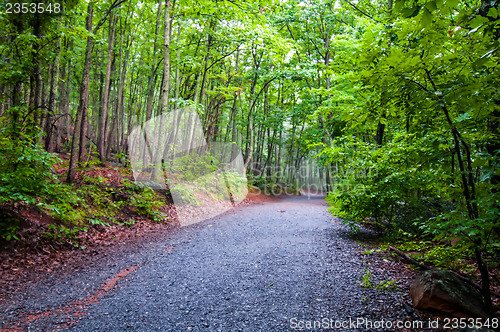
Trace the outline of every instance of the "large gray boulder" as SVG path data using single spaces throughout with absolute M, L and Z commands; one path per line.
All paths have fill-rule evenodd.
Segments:
M 478 317 L 487 318 L 488 316 L 484 310 L 482 296 L 478 290 L 465 282 L 453 272 L 449 271 L 432 270 L 423 272 L 413 283 L 410 288 L 410 295 L 413 300 L 413 306 L 418 309 L 434 309 L 451 314 L 457 317 Z

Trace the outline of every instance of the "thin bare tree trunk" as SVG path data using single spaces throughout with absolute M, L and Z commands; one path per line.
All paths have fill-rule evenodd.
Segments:
M 163 73 L 160 109 L 160 121 L 159 125 L 160 139 L 154 160 L 157 166 L 153 168 L 152 176 L 152 180 L 155 180 L 158 176 L 158 171 L 161 171 L 161 166 L 162 158 L 165 153 L 166 144 L 165 140 L 166 136 L 164 132 L 163 132 L 165 124 L 163 115 L 167 113 L 169 109 L 169 100 L 170 78 L 170 1 L 166 0 L 165 3 L 164 30 L 164 35 L 163 54 L 164 56 Z
M 54 128 L 57 122 L 57 118 L 53 120 L 52 116 L 57 117 L 55 110 L 56 99 L 57 89 L 57 84 L 59 77 L 59 62 L 60 56 L 57 54 L 55 57 L 54 65 L 52 66 L 50 82 L 50 86 L 48 108 L 46 123 L 45 128 L 46 137 L 45 142 L 45 149 L 49 152 L 53 152 L 55 148 L 54 145 Z M 59 49 L 61 42 L 59 37 L 58 44 Z M 57 129 L 55 133 L 57 144 Z
M 152 115 L 152 111 L 154 94 L 154 89 L 156 85 L 156 81 L 157 77 L 156 72 L 156 65 L 158 49 L 157 44 L 157 38 L 159 34 L 159 28 L 161 23 L 161 19 L 162 7 L 161 2 L 158 3 L 158 8 L 156 21 L 155 32 L 155 36 L 153 50 L 153 59 L 151 63 L 151 74 L 149 78 L 148 85 L 148 96 L 146 110 L 146 121 L 150 120 Z
M 0 117 L 2 117 L 4 112 L 5 108 L 6 101 L 4 100 L 0 100 Z M 6 94 L 6 86 L 3 84 L 1 84 L 0 87 L 0 95 L 3 96 Z
M 175 100 L 176 98 L 175 108 L 177 108 L 179 103 L 178 99 L 179 99 L 180 79 L 180 58 L 181 54 L 180 39 L 182 28 L 180 22 L 179 23 L 178 27 L 177 40 L 177 57 L 176 55 L 177 61 L 175 81 Z
M 169 104 L 170 77 L 170 1 L 166 0 L 165 5 L 164 31 L 164 40 L 163 51 L 164 55 L 163 76 L 162 86 L 161 107 L 161 114 L 168 112 Z
M 213 19 L 210 24 L 210 29 L 207 42 L 207 53 L 205 57 L 204 71 L 199 94 L 199 102 L 202 103 L 203 99 L 203 92 L 206 81 L 207 74 L 208 68 L 208 62 L 210 58 L 210 54 L 211 48 L 213 44 L 213 33 L 212 33 L 215 28 L 215 22 L 217 22 Z
M 81 156 L 82 142 L 80 135 L 85 133 L 84 129 L 85 115 L 87 111 L 89 91 L 91 58 L 94 39 L 92 33 L 87 39 L 84 67 L 82 76 L 82 80 L 80 88 L 80 95 L 79 106 L 77 111 L 71 149 L 71 154 L 69 167 L 67 177 L 67 181 L 71 183 L 76 180 L 76 173 L 77 155 Z M 86 28 L 89 33 L 92 32 L 93 18 L 93 3 L 89 1 L 87 12 Z
M 116 24 L 117 20 L 117 16 L 112 16 L 109 26 L 108 41 L 107 57 L 106 70 L 106 74 L 104 82 L 104 87 L 101 106 L 100 123 L 99 131 L 98 148 L 98 152 L 101 164 L 104 166 L 106 165 L 105 152 L 106 124 L 108 111 L 108 103 L 110 87 L 111 67 L 112 58 Z
M 69 141 L 71 134 L 71 118 L 69 112 L 69 102 L 71 79 L 71 58 L 69 58 L 67 65 L 67 76 L 64 71 L 62 77 L 65 77 L 65 81 L 61 83 L 61 91 L 62 97 L 60 106 L 61 112 L 64 116 L 66 123 L 66 132 L 65 141 Z M 69 40 L 67 44 L 67 49 L 70 50 L 72 49 L 72 40 Z M 65 70 L 65 67 L 62 68 Z M 62 131 L 61 134 L 62 136 Z

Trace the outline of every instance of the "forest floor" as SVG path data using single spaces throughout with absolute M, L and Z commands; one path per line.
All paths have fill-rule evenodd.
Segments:
M 11 280 L 2 273 L 0 300 L 0 330 L 41 331 L 75 330 L 82 331 L 116 331 L 120 330 L 161 331 L 203 330 L 218 331 L 284 331 L 304 328 L 318 320 L 323 324 L 344 324 L 345 330 L 381 331 L 386 329 L 370 328 L 370 324 L 399 321 L 417 328 L 400 329 L 407 331 L 421 331 L 419 324 L 426 324 L 437 317 L 429 313 L 416 312 L 411 309 L 408 288 L 416 273 L 403 264 L 383 256 L 370 254 L 348 230 L 329 214 L 323 196 L 307 196 L 272 198 L 251 194 L 244 203 L 220 216 L 183 228 L 158 224 L 138 225 L 126 232 L 110 230 L 101 240 L 83 250 L 68 250 L 42 258 L 33 256 L 31 261 L 13 256 L 12 260 L 23 259 L 25 267 L 13 267 L 22 275 Z M 381 282 L 389 282 L 393 289 L 376 289 Z M 364 241 L 369 240 L 372 234 L 364 232 Z M 369 278 L 367 287 L 360 287 Z

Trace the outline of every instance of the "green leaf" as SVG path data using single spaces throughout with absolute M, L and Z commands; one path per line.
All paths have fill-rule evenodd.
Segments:
M 490 17 L 494 18 L 495 20 L 498 16 L 498 12 L 497 8 L 493 8 L 493 7 L 489 9 L 487 16 Z
M 479 16 L 476 16 L 469 22 L 470 28 L 475 29 L 479 27 L 490 20 L 486 19 L 488 18 L 483 17 L 478 15 Z
M 451 9 L 455 8 L 459 3 L 461 1 L 457 0 L 446 0 L 446 6 Z
M 412 18 L 418 15 L 422 7 L 420 6 L 414 6 L 416 7 L 405 8 L 401 9 L 401 14 L 402 12 L 403 17 L 408 18 Z
M 491 55 L 493 55 L 496 50 L 497 52 L 497 49 L 496 48 L 489 51 L 482 56 L 478 59 L 473 62 L 472 66 L 474 70 L 478 70 L 484 66 L 490 59 Z
M 422 26 L 427 27 L 429 27 L 432 23 L 432 13 L 426 8 L 425 7 L 422 17 L 421 22 Z
M 438 10 L 437 9 L 436 1 L 430 1 L 425 4 L 426 9 L 427 9 L 431 12 L 436 11 L 434 10 Z

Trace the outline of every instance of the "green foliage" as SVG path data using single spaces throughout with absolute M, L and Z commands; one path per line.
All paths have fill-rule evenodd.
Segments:
M 273 195 L 273 193 L 280 193 L 281 191 L 281 187 L 275 182 L 271 180 L 269 180 L 265 177 L 264 176 L 260 176 L 258 177 L 252 177 L 250 178 L 250 182 L 252 187 L 256 188 L 265 195 Z
M 373 277 L 370 269 L 368 268 L 367 267 L 364 271 L 364 274 L 357 280 L 360 282 L 360 286 L 364 288 L 372 288 L 373 286 Z
M 142 190 L 142 188 L 140 186 L 139 187 L 135 181 L 132 181 L 125 177 L 120 180 L 120 184 L 124 187 L 127 192 L 132 194 L 134 193 Z
M 373 280 L 373 276 L 371 271 L 369 268 L 365 268 L 363 275 L 358 278 L 359 286 L 365 288 L 374 288 L 378 290 L 398 291 L 398 288 L 396 284 L 396 280 L 384 280 L 378 283 L 379 284 L 374 284 Z
M 330 212 L 342 218 L 354 229 L 360 225 L 367 225 L 382 233 L 391 234 L 399 230 L 416 232 L 414 221 L 425 217 L 429 218 L 447 207 L 440 201 L 443 187 L 443 182 L 447 177 L 444 172 L 440 172 L 433 159 L 435 153 L 443 153 L 439 150 L 433 151 L 432 146 L 435 142 L 433 138 L 428 136 L 418 138 L 414 135 L 397 135 L 392 140 L 382 147 L 362 141 L 356 138 L 341 138 L 335 141 L 333 147 L 325 148 L 322 154 L 326 154 L 330 162 L 337 161 L 334 180 L 336 184 L 333 191 L 328 195 L 327 200 L 331 204 Z M 367 218 L 375 218 L 373 222 L 367 223 Z
M 57 191 L 46 197 L 41 196 L 41 201 L 39 204 L 40 208 L 56 219 L 68 225 L 73 224 L 77 225 L 82 223 L 85 219 L 86 213 L 85 209 L 87 205 L 81 195 L 81 191 L 77 190 L 75 185 L 60 183 L 57 187 Z
M 98 214 L 101 210 L 104 214 L 108 210 L 110 213 L 120 209 L 120 205 L 124 204 L 120 202 L 115 202 L 114 198 L 115 190 L 113 187 L 103 186 L 99 186 L 90 184 L 86 186 L 83 190 L 82 194 L 86 194 L 89 204 L 90 202 Z
M 142 190 L 133 183 L 127 180 L 123 179 L 124 189 L 116 188 L 108 185 L 108 180 L 99 175 L 96 177 L 84 176 L 85 186 L 78 186 L 60 182 L 53 171 L 55 164 L 62 161 L 32 142 L 27 135 L 22 134 L 15 138 L 7 135 L 5 131 L 0 134 L 0 153 L 3 157 L 0 161 L 0 203 L 9 204 L 19 203 L 29 206 L 36 206 L 61 224 L 50 225 L 45 235 L 49 238 L 59 241 L 66 242 L 78 248 L 78 234 L 89 229 L 85 225 L 110 227 L 110 223 L 118 223 L 115 217 L 127 201 L 117 201 L 116 197 L 120 195 L 130 198 L 131 204 L 138 208 L 138 212 L 156 221 L 164 221 L 164 215 L 157 210 L 165 204 L 162 199 L 152 191 Z M 6 240 L 18 239 L 16 233 L 21 229 L 17 218 L 2 218 L 0 225 L 0 236 Z M 130 221 L 126 226 L 131 226 L 135 221 Z
M 264 175 L 249 175 L 248 184 L 250 189 L 257 190 L 265 195 L 279 195 L 283 194 L 288 195 L 300 195 L 300 184 L 297 182 L 289 184 L 286 184 L 282 182 L 278 183 L 278 177 L 268 177 Z
M 141 192 L 131 196 L 129 199 L 129 204 L 132 206 L 137 208 L 138 213 L 152 219 L 157 222 L 162 222 L 165 220 L 165 216 L 158 210 L 165 205 L 165 201 L 153 190 L 148 188 L 144 188 Z
M 6 216 L 2 216 L 2 218 L 0 221 L 0 237 L 6 240 L 7 241 L 11 241 L 12 239 L 19 240 L 19 239 L 16 233 L 20 230 L 19 221 L 15 218 L 10 217 Z
M 176 185 L 172 186 L 172 190 L 175 190 L 177 197 L 181 199 L 180 200 L 179 204 L 187 205 L 192 206 L 199 206 L 201 203 L 198 199 L 192 192 L 196 191 L 186 185 L 182 184 L 174 184 Z M 198 189 L 200 188 L 195 188 Z
M 80 204 L 80 198 L 76 195 L 73 187 L 60 183 L 53 171 L 54 164 L 60 162 L 58 158 L 42 149 L 39 145 L 32 143 L 35 139 L 21 133 L 14 137 L 7 135 L 4 130 L 0 135 L 0 172 L 0 203 L 12 204 L 19 203 L 29 206 L 35 206 L 67 224 L 79 224 L 82 219 L 82 212 L 75 208 Z M 20 228 L 17 218 L 5 218 L 0 229 L 0 235 L 7 240 L 18 239 L 16 233 Z
M 375 286 L 375 288 L 379 290 L 398 291 L 399 289 L 397 285 L 396 284 L 396 280 L 386 280 L 382 281 Z
M 59 161 L 56 157 L 42 149 L 39 145 L 35 144 L 31 138 L 21 135 L 15 139 L 5 135 L 5 132 L 0 132 L 0 166 L 0 203 L 6 203 L 23 202 L 29 204 L 35 204 L 37 201 L 37 197 L 45 195 L 53 195 L 58 191 L 58 186 L 55 182 L 56 178 L 52 171 L 53 164 Z
M 188 181 L 192 181 L 199 178 L 204 176 L 205 174 L 209 174 L 217 170 L 219 165 L 217 161 L 209 154 L 200 155 L 196 153 L 192 153 L 175 159 L 175 163 L 170 164 L 166 167 L 169 167 L 169 172 L 175 176 L 174 180 L 182 182 Z
M 106 227 L 110 227 L 110 224 L 99 219 L 91 218 L 89 218 L 88 221 L 92 226 L 98 225 Z
M 219 160 L 225 156 L 217 158 L 211 153 L 207 153 L 200 155 L 197 153 L 193 153 L 177 158 L 173 162 L 167 163 L 168 172 L 167 173 L 171 190 L 175 192 L 176 197 L 180 200 L 180 204 L 197 206 L 201 203 L 194 193 L 200 192 L 206 194 L 215 200 L 224 200 L 230 191 L 234 198 L 241 198 L 242 193 L 246 191 L 245 185 L 246 179 L 237 172 L 226 170 L 226 165 Z
M 132 227 L 135 223 L 136 225 L 137 221 L 132 219 L 131 220 L 127 220 L 122 223 L 127 227 Z
M 428 251 L 427 259 L 444 266 L 453 255 L 469 256 L 475 251 L 497 259 L 500 246 L 500 216 L 499 54 L 498 1 L 446 0 L 393 1 L 394 7 L 388 10 L 386 1 L 357 0 L 355 6 L 348 1 L 260 1 L 243 3 L 194 1 L 177 2 L 171 23 L 171 109 L 191 104 L 199 111 L 206 140 L 232 141 L 242 148 L 251 173 L 251 184 L 268 194 L 298 189 L 309 181 L 293 171 L 281 172 L 275 170 L 285 165 L 299 169 L 316 156 L 315 171 L 321 169 L 332 213 L 343 218 L 354 230 L 362 225 L 372 228 L 394 241 L 408 232 L 444 245 Z M 115 188 L 103 177 L 86 177 L 81 188 L 59 184 L 52 173 L 53 157 L 38 146 L 42 124 L 66 112 L 64 105 L 75 105 L 82 96 L 73 92 L 82 80 L 86 38 L 94 37 L 91 77 L 102 77 L 104 61 L 94 61 L 107 47 L 108 33 L 113 31 L 106 1 L 94 3 L 94 21 L 103 23 L 97 34 L 85 30 L 86 2 L 66 1 L 64 15 L 0 13 L 0 80 L 2 117 L 0 148 L 0 204 L 36 205 L 66 225 L 113 223 L 124 204 L 131 203 L 142 215 L 161 220 L 162 199 L 124 179 L 122 189 Z M 130 5 L 114 8 L 111 15 L 126 23 L 116 30 L 115 48 L 120 40 L 135 40 L 141 35 L 140 42 L 120 44 L 124 57 L 116 63 L 117 85 L 124 89 L 112 109 L 122 111 L 109 113 L 108 130 L 126 119 L 131 126 L 139 124 L 159 106 L 156 98 L 159 48 L 162 44 L 161 21 L 155 25 L 157 3 L 131 0 Z M 189 154 L 166 166 L 172 185 L 186 204 L 200 204 L 192 192 L 201 190 L 213 198 L 242 185 L 238 174 L 217 174 L 224 165 L 208 153 L 202 156 Z M 93 97 L 86 114 L 94 133 L 98 128 L 99 96 L 103 95 L 102 79 L 92 79 L 88 88 Z M 59 80 L 56 107 L 50 110 L 45 93 L 41 105 L 36 105 L 36 90 L 49 90 L 51 78 Z M 110 150 L 122 163 L 127 163 L 121 141 L 130 129 L 123 125 L 120 136 L 110 140 Z M 7 223 L 3 229 L 12 239 L 16 225 Z M 85 158 L 89 169 L 100 162 Z M 69 107 L 69 118 L 74 118 L 76 107 Z
M 230 192 L 234 199 L 243 199 L 242 194 L 246 191 L 244 187 L 246 182 L 246 178 L 240 175 L 238 172 L 234 171 L 221 170 L 203 176 L 193 182 L 196 186 L 197 191 L 201 191 L 207 194 L 216 200 L 224 200 Z M 180 189 L 184 198 L 186 194 L 185 191 L 186 187 Z M 183 185 L 176 185 L 175 188 L 178 189 Z
M 233 171 L 224 171 L 224 174 L 222 176 L 227 190 L 234 200 L 242 200 L 245 198 L 248 191 L 247 184 L 247 177 L 240 175 L 237 171 L 231 170 Z
M 201 177 L 192 182 L 194 183 L 188 186 L 192 187 L 195 186 L 199 190 L 203 191 L 215 199 L 222 199 L 227 192 L 227 187 L 224 176 L 219 172 L 212 172 Z M 187 186 L 185 186 L 180 184 L 173 187 L 177 189 L 182 187 L 181 191 L 184 197 Z
M 411 236 L 406 240 L 401 240 L 393 246 L 403 251 L 406 251 L 409 256 L 428 265 L 434 266 L 443 269 L 451 269 L 476 276 L 476 269 L 470 260 L 474 255 L 472 248 L 466 243 L 455 238 L 452 245 L 444 241 L 440 242 L 436 241 L 424 240 L 415 239 L 415 236 Z
M 473 256 L 482 267 L 481 276 L 484 283 L 488 281 L 487 264 L 498 258 L 500 212 L 499 149 L 500 139 L 498 122 L 500 95 L 498 91 L 498 2 L 421 1 L 417 2 L 395 1 L 393 11 L 376 10 L 366 1 L 360 1 L 355 25 L 362 38 L 351 44 L 352 54 L 339 52 L 336 62 L 348 64 L 340 68 L 330 95 L 336 110 L 332 117 L 343 121 L 342 135 L 328 143 L 323 139 L 310 142 L 310 148 L 322 147 L 321 158 L 342 171 L 335 176 L 335 187 L 328 195 L 332 213 L 343 218 L 354 229 L 362 225 L 374 228 L 394 241 L 406 232 L 434 242 L 418 257 L 437 266 L 471 270 L 464 261 Z M 491 299 L 483 289 L 485 303 L 491 309 Z M 323 102 L 322 112 L 331 110 Z M 314 92 L 329 96 L 319 89 Z
M 47 231 L 43 235 L 56 241 L 69 244 L 74 247 L 83 249 L 86 247 L 79 243 L 79 236 L 80 232 L 87 232 L 87 227 L 67 227 L 62 225 L 58 225 L 50 224 Z

